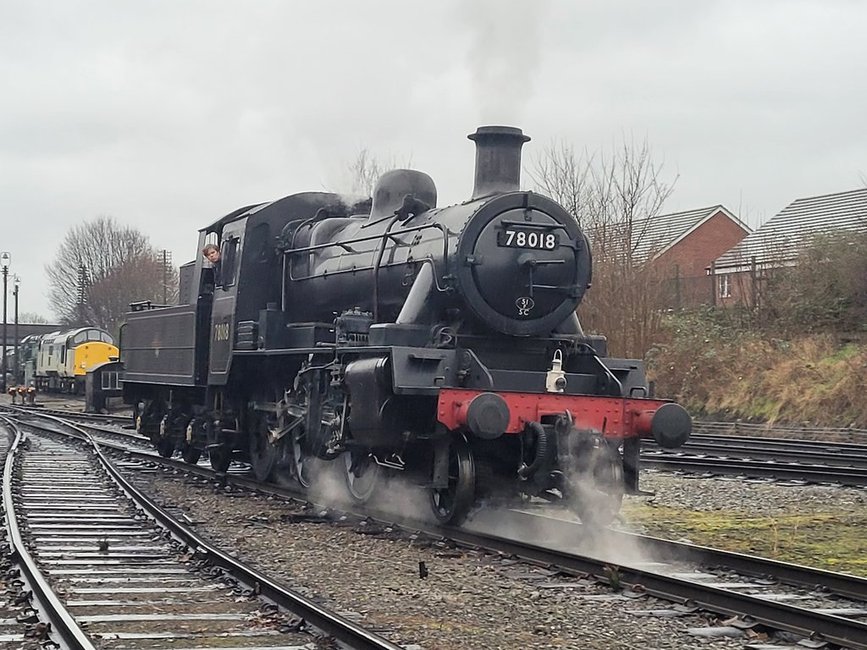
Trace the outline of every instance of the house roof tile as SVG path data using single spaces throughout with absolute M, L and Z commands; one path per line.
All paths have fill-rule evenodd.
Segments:
M 867 187 L 857 190 L 797 199 L 730 250 L 717 259 L 715 265 L 717 270 L 733 270 L 746 264 L 751 264 L 753 257 L 758 265 L 772 261 L 783 262 L 794 257 L 798 249 L 802 247 L 814 236 L 832 229 L 860 231 L 867 230 Z
M 641 233 L 634 238 L 637 242 L 634 253 L 637 258 L 658 257 L 687 236 L 701 225 L 719 212 L 723 213 L 739 225 L 748 233 L 751 229 L 721 204 L 682 212 L 658 215 L 648 220 L 641 220 L 633 223 L 633 233 Z

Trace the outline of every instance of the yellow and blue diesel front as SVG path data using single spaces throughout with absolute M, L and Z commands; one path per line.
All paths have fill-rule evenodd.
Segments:
M 111 360 L 111 357 L 118 358 L 119 354 L 118 348 L 113 344 L 101 341 L 90 341 L 80 344 L 67 354 L 67 363 L 72 362 L 67 368 L 68 377 L 82 378 L 86 375 L 87 371 L 97 365 Z

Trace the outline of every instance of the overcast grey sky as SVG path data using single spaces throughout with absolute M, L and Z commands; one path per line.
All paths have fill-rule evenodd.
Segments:
M 381 159 L 409 160 L 437 181 L 441 205 L 465 199 L 472 189 L 474 148 L 464 137 L 482 123 L 519 125 L 533 140 L 524 148 L 525 164 L 554 139 L 564 139 L 579 149 L 608 148 L 626 135 L 648 141 L 667 178 L 679 177 L 666 212 L 722 203 L 754 227 L 799 197 L 859 188 L 867 175 L 867 3 L 860 0 L 640 0 L 454 1 L 135 0 L 0 0 L 0 249 L 12 253 L 12 271 L 22 278 L 20 309 L 48 315 L 44 269 L 72 225 L 104 214 L 146 232 L 154 246 L 171 250 L 177 264 L 195 257 L 196 229 L 239 206 L 310 189 L 342 189 L 348 164 L 364 146 Z

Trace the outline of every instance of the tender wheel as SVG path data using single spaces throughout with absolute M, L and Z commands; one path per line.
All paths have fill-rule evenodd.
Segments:
M 570 508 L 578 515 L 584 524 L 593 527 L 606 527 L 616 518 L 620 510 L 624 493 L 622 462 L 617 451 L 598 436 L 577 445 L 574 470 L 568 476 L 568 487 L 566 495 Z
M 185 462 L 189 464 L 197 464 L 207 443 L 207 434 L 205 430 L 205 420 L 199 417 L 195 417 L 188 421 L 182 447 L 182 456 Z
M 175 449 L 173 441 L 164 438 L 159 440 L 156 444 L 156 448 L 160 456 L 167 458 L 171 458 L 173 456 Z
M 367 503 L 376 491 L 380 482 L 381 468 L 373 459 L 369 453 L 359 452 L 344 452 L 342 465 L 345 481 L 350 498 L 357 504 Z
M 439 523 L 457 525 L 464 520 L 475 500 L 475 488 L 476 476 L 474 459 L 470 448 L 465 438 L 461 435 L 453 438 L 449 446 L 448 481 L 447 488 L 430 488 L 430 502 L 433 513 Z
M 186 444 L 182 451 L 182 457 L 185 462 L 193 465 L 197 464 L 202 454 L 203 450 L 190 444 Z
M 280 454 L 277 445 L 273 444 L 269 441 L 269 432 L 266 419 L 261 418 L 255 430 L 251 433 L 250 440 L 250 459 L 254 474 L 259 481 L 266 481 L 270 479 L 273 473 Z
M 213 469 L 218 472 L 225 473 L 228 469 L 230 465 L 232 456 L 232 450 L 223 444 L 219 446 L 210 448 L 208 451 L 210 463 Z

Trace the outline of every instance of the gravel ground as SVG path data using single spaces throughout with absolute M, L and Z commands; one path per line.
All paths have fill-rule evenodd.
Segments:
M 648 610 L 671 610 L 672 605 L 649 597 L 629 598 L 589 581 L 572 578 L 472 551 L 458 551 L 392 534 L 310 521 L 294 506 L 261 496 L 251 496 L 160 474 L 137 477 L 165 506 L 177 508 L 196 521 L 198 530 L 249 563 L 362 621 L 397 643 L 431 650 L 451 648 L 577 648 L 588 649 L 639 648 L 742 648 L 746 639 L 707 639 L 689 634 L 689 628 L 705 628 L 718 621 L 710 614 L 691 614 L 679 617 L 651 615 Z M 429 571 L 426 579 L 419 578 L 419 562 Z
M 801 513 L 834 511 L 851 512 L 858 510 L 867 511 L 867 489 L 824 485 L 802 485 L 736 478 L 717 477 L 713 478 L 691 477 L 656 471 L 644 471 L 641 477 L 641 489 L 656 493 L 652 498 L 640 497 L 636 500 L 650 505 L 700 511 L 740 511 L 755 516 L 772 516 L 797 512 Z
M 867 544 L 863 532 L 867 522 L 867 489 L 824 485 L 802 485 L 733 478 L 689 478 L 665 472 L 647 471 L 642 476 L 642 488 L 656 493 L 652 498 L 627 497 L 622 512 L 623 522 L 619 527 L 642 533 L 674 539 L 687 540 L 703 545 L 867 577 Z

